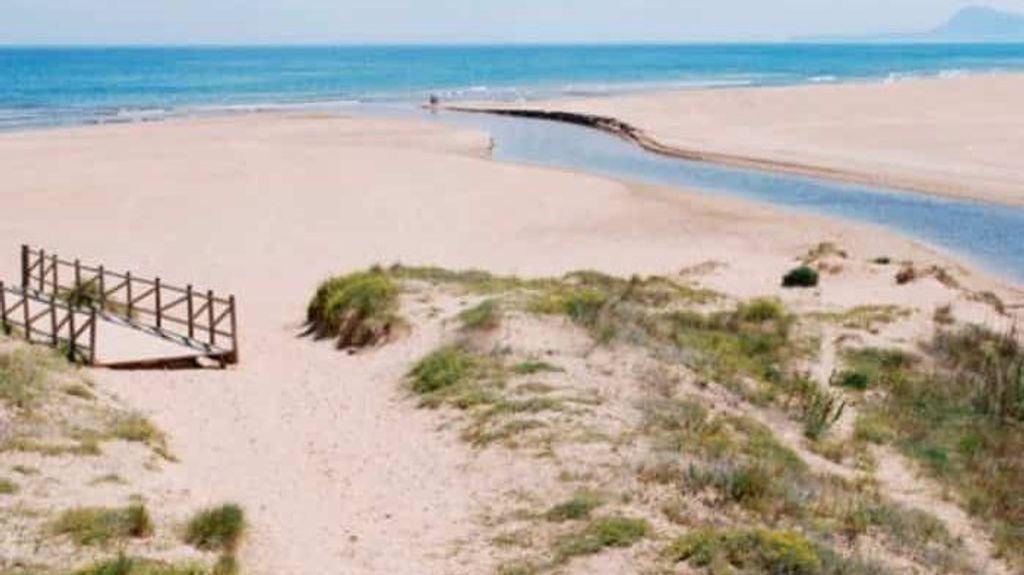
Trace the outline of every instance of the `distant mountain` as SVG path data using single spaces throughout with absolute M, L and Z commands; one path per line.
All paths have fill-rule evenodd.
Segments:
M 860 36 L 824 36 L 795 38 L 794 41 L 811 42 L 985 42 L 989 43 L 1002 42 L 1011 43 L 1024 42 L 1024 15 L 1003 11 L 981 6 L 964 7 L 943 24 L 929 31 L 913 33 L 894 33 Z

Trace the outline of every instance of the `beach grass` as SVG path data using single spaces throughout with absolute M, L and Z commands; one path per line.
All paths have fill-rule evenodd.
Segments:
M 54 522 L 52 529 L 55 534 L 68 536 L 78 546 L 106 545 L 132 538 L 145 538 L 153 533 L 153 524 L 147 509 L 143 504 L 133 504 L 123 508 L 84 507 L 67 510 Z
M 225 504 L 220 506 L 204 509 L 194 515 L 186 526 L 184 538 L 184 542 L 202 551 L 217 551 L 229 555 L 234 553 L 237 548 L 246 529 L 246 522 L 242 508 L 236 504 Z
M 402 322 L 398 313 L 400 289 L 397 283 L 388 273 L 378 267 L 369 270 L 331 278 L 321 283 L 307 307 L 307 320 L 313 332 L 319 337 L 336 339 L 339 347 L 344 349 L 359 348 L 375 345 L 386 341 Z

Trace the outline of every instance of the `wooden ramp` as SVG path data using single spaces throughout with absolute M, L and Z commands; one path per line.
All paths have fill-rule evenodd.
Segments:
M 219 297 L 211 290 L 199 291 L 190 286 L 180 287 L 163 282 L 160 278 L 140 278 L 129 272 L 112 272 L 104 267 L 84 264 L 79 260 L 68 261 L 45 251 L 21 246 L 21 287 L 9 287 L 0 282 L 0 324 L 9 334 L 16 330 L 28 341 L 52 345 L 63 350 L 70 359 L 91 365 L 115 368 L 160 368 L 215 364 L 225 366 L 239 362 L 235 296 Z

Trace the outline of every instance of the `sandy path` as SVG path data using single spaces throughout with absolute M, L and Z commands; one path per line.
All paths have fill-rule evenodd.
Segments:
M 327 567 L 346 573 L 479 572 L 448 556 L 449 542 L 467 534 L 479 498 L 500 489 L 505 469 L 480 462 L 471 451 L 432 431 L 437 422 L 402 399 L 396 385 L 407 365 L 434 344 L 438 334 L 422 328 L 395 346 L 354 358 L 296 337 L 307 297 L 323 276 L 380 262 L 426 263 L 546 276 L 584 267 L 622 274 L 674 271 L 710 260 L 727 262 L 706 281 L 740 296 L 777 292 L 778 276 L 811 245 L 831 239 L 860 254 L 941 261 L 938 255 L 885 233 L 823 219 L 785 214 L 731 200 L 630 188 L 601 178 L 496 164 L 479 158 L 488 143 L 485 136 L 426 125 L 377 120 L 247 117 L 0 136 L 0 172 L 4 173 L 0 244 L 11 251 L 0 259 L 1 276 L 17 277 L 17 245 L 26 241 L 63 254 L 239 296 L 242 365 L 226 372 L 95 372 L 96 380 L 148 414 L 171 435 L 172 449 L 182 458 L 150 486 L 170 506 L 190 495 L 199 502 L 238 501 L 249 510 L 254 528 L 242 560 L 247 573 L 283 575 L 321 572 Z M 861 274 L 824 291 L 824 300 L 843 305 L 873 300 L 891 278 Z M 924 307 L 952 296 L 935 282 L 920 282 L 889 297 Z M 1014 291 L 975 274 L 966 280 L 1006 292 Z
M 510 107 L 571 112 L 615 118 L 640 129 L 645 145 L 694 158 L 734 165 L 771 169 L 1024 206 L 1024 82 L 1024 75 L 993 75 L 934 80 L 912 80 L 890 83 L 743 89 L 693 90 L 586 99 L 520 103 Z M 475 106 L 493 108 L 492 102 Z

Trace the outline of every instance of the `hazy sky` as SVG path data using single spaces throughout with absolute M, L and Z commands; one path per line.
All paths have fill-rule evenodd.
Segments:
M 974 3 L 967 0 L 53 0 L 0 0 L 0 43 L 307 43 L 470 42 L 607 42 L 628 41 L 775 40 L 797 35 L 919 30 L 935 26 L 959 8 Z M 1024 12 L 1024 0 L 990 0 L 986 5 Z

